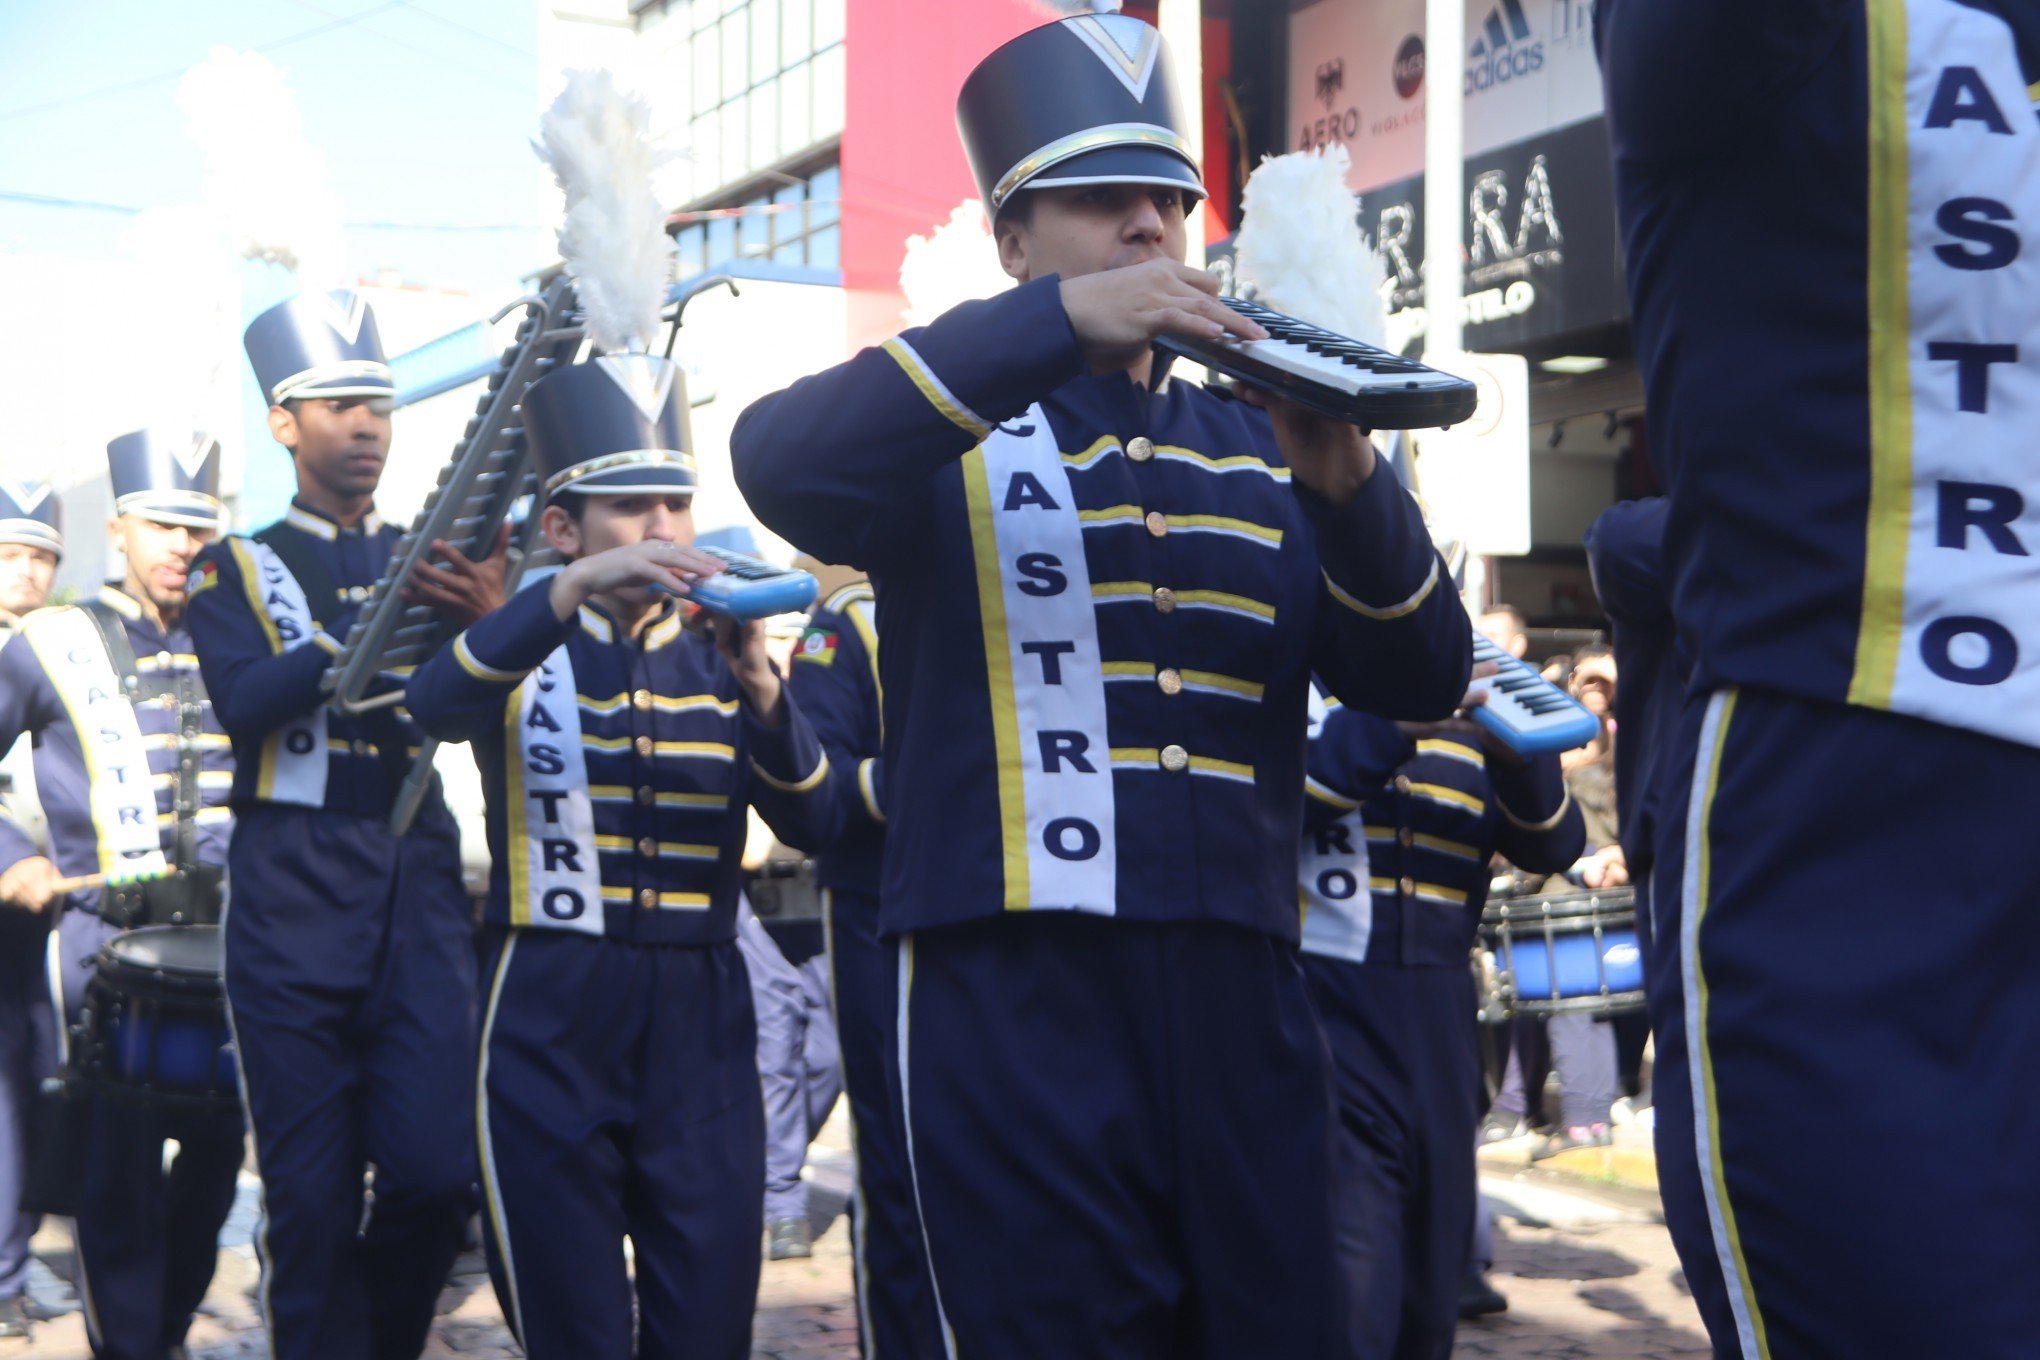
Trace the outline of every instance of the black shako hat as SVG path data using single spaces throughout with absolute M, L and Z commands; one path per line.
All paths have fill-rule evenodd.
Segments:
M 53 485 L 45 481 L 16 481 L 0 480 L 0 544 L 14 544 L 43 549 L 61 557 L 63 550 L 61 506 Z
M 393 397 L 396 391 L 372 310 L 360 295 L 348 290 L 303 293 L 262 312 L 250 322 L 244 334 L 244 346 L 266 399 L 274 406 L 297 398 L 328 398 L 352 396 Z
M 116 515 L 132 514 L 159 523 L 217 530 L 222 507 L 218 496 L 221 462 L 219 441 L 206 432 L 187 430 L 143 429 L 119 436 L 106 445 Z
M 621 353 L 601 356 L 556 370 L 530 385 L 521 402 L 523 425 L 546 501 L 565 491 L 587 494 L 690 494 L 697 488 L 684 376 L 672 361 L 648 354 Z
M 1018 35 L 983 59 L 965 80 L 957 102 L 957 127 L 988 214 L 993 217 L 1022 188 L 1105 183 L 1146 183 L 1180 187 L 1203 199 L 1205 195 L 1162 37 L 1154 27 L 1127 15 L 1107 13 L 1065 18 Z

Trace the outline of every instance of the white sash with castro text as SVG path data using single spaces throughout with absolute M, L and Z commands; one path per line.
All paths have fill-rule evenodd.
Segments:
M 1890 709 L 2040 747 L 2040 459 L 2034 451 L 2040 413 L 2040 134 L 2030 92 L 2005 20 L 1978 7 L 1944 0 L 1905 0 L 1888 8 L 1902 13 L 1905 182 L 1882 188 L 1907 194 L 1907 392 L 1896 394 L 1908 423 L 1883 452 L 1908 483 L 1886 513 L 1906 516 L 1901 606 L 1894 620 L 1871 609 L 1872 628 L 1898 628 L 1888 675 Z M 1873 580 L 1901 544 L 1883 544 L 1872 530 Z
M 292 719 L 265 739 L 257 793 L 265 801 L 313 807 L 324 806 L 328 771 L 328 711 L 323 702 L 308 713 Z M 282 652 L 309 643 L 317 629 L 302 587 L 269 546 L 251 539 L 243 541 L 247 555 L 244 567 L 253 567 L 260 598 L 274 629 Z
M 1373 921 L 1369 854 L 1361 811 L 1355 808 L 1315 832 L 1306 829 L 1299 859 L 1299 885 L 1302 905 L 1301 946 L 1304 952 L 1365 963 Z M 1316 742 L 1329 708 L 1314 682 L 1307 698 L 1308 739 Z
M 510 911 L 513 924 L 596 934 L 605 933 L 599 862 L 582 742 L 577 685 L 564 643 L 521 683 L 514 708 L 517 724 L 514 740 L 506 744 L 506 791 L 513 802 L 504 821 L 508 835 Z
M 1117 889 L 1114 778 L 1108 735 L 1102 661 L 1081 523 L 1055 438 L 1041 407 L 1033 407 L 1020 421 L 1026 435 L 996 429 L 981 446 L 1006 627 L 1005 634 L 1017 725 L 1030 907 L 1115 914 Z
M 36 614 L 22 634 L 35 652 L 72 721 L 82 748 L 88 780 L 90 813 L 95 828 L 100 871 L 113 880 L 168 873 L 157 822 L 157 805 L 147 751 L 131 702 L 123 692 L 98 627 L 84 609 L 68 608 Z

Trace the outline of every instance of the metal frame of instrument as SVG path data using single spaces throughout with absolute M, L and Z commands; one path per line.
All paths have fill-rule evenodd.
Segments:
M 521 400 L 529 386 L 547 373 L 575 361 L 587 339 L 571 279 L 562 272 L 542 293 L 516 299 L 489 318 L 492 325 L 520 308 L 527 313 L 489 380 L 459 445 L 354 622 L 321 682 L 334 707 L 351 714 L 401 703 L 403 687 L 377 689 L 378 682 L 407 672 L 432 657 L 456 632 L 428 605 L 403 602 L 401 589 L 439 540 L 478 560 L 493 552 L 497 533 L 521 498 L 533 497 L 533 508 L 511 546 L 503 580 L 506 597 L 539 555 L 537 485 L 521 422 Z M 438 742 L 427 738 L 391 810 L 391 827 L 399 834 L 408 829 L 428 789 Z M 739 293 L 734 279 L 718 273 L 672 286 L 667 296 L 665 353 L 670 356 L 685 307 L 695 296 L 722 284 Z

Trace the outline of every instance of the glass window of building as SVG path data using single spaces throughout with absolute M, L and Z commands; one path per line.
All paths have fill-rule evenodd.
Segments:
M 767 171 L 786 170 L 786 162 L 814 152 L 841 133 L 844 119 L 843 54 L 846 0 L 633 0 L 634 21 L 640 33 L 659 28 L 662 41 L 673 41 L 676 63 L 689 80 L 687 144 L 693 149 L 693 196 L 700 201 Z M 683 59 L 677 50 L 681 33 L 689 51 Z
M 681 277 L 736 260 L 755 259 L 781 264 L 829 269 L 840 268 L 840 168 L 830 161 L 803 177 L 777 175 L 774 184 L 731 201 L 681 211 L 676 236 Z

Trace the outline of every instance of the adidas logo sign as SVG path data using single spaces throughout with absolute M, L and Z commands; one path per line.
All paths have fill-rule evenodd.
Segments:
M 1465 93 L 1469 96 L 1541 70 L 1545 60 L 1544 43 L 1535 38 L 1520 0 L 1500 0 L 1486 17 L 1470 47 L 1465 79 Z

